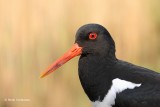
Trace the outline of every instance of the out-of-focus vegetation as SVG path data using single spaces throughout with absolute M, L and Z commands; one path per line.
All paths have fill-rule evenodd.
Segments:
M 106 27 L 112 35 L 116 43 L 117 57 L 124 60 L 158 71 L 160 71 L 160 0 L 125 0 L 121 1 L 113 0 L 0 0 L 0 107 L 89 107 L 91 106 L 88 98 L 84 93 L 79 81 L 77 70 L 77 65 L 78 57 L 72 60 L 55 72 L 43 79 L 39 78 L 41 72 L 47 68 L 51 63 L 71 47 L 74 42 L 74 36 L 76 31 L 81 25 L 89 23 L 99 23 Z M 5 99 L 28 99 L 31 101 L 5 101 Z

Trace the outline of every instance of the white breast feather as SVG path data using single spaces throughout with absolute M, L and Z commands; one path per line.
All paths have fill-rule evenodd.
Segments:
M 115 104 L 116 94 L 121 92 L 127 89 L 134 89 L 135 87 L 139 87 L 142 85 L 140 84 L 136 84 L 128 81 L 122 80 L 118 78 L 112 80 L 112 85 L 105 97 L 103 101 L 96 101 L 91 103 L 93 103 L 93 107 L 113 107 L 111 106 Z

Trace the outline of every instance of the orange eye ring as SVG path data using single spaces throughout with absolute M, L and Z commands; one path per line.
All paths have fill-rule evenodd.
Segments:
M 97 37 L 97 33 L 93 33 L 93 32 L 89 34 L 89 39 L 92 40 L 96 39 Z

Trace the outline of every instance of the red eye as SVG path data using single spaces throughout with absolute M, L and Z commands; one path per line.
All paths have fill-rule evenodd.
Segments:
M 93 40 L 97 38 L 97 34 L 95 33 L 90 33 L 89 35 L 89 39 Z

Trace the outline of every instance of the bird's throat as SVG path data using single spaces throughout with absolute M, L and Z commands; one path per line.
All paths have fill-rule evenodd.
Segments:
M 111 66 L 113 66 L 114 62 L 113 60 L 113 62 L 104 57 L 100 57 L 91 55 L 86 55 L 88 56 L 81 56 L 79 60 L 79 67 L 78 69 L 79 73 L 79 77 L 83 88 L 85 92 L 88 96 L 91 101 L 96 101 L 97 99 L 102 100 L 103 100 L 104 96 L 107 92 L 110 87 L 107 87 L 111 85 L 110 76 L 110 72 L 107 72 L 107 70 L 109 71 Z M 105 90 L 102 88 L 100 87 L 106 87 Z M 104 68 L 105 70 L 105 71 L 103 70 Z M 106 83 L 103 82 L 106 81 Z M 106 61 L 107 60 L 109 61 Z

